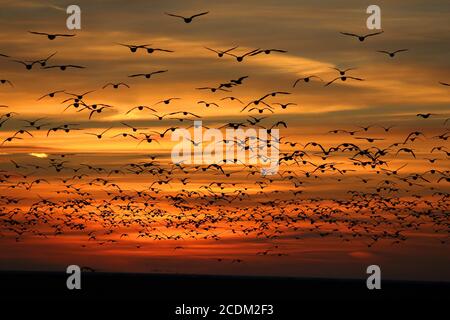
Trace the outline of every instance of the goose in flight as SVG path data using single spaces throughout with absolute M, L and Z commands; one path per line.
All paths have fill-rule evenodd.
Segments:
M 278 49 L 262 49 L 264 50 L 259 50 L 256 52 L 250 55 L 253 56 L 263 53 L 267 55 L 273 53 L 271 52 L 286 53 L 288 52 L 286 50 Z
M 292 105 L 293 106 L 298 105 L 295 103 L 274 103 L 274 105 L 279 105 L 282 109 L 286 109 L 288 107 Z
M 237 46 L 231 48 L 229 49 L 221 51 L 223 50 L 217 50 L 206 47 L 204 48 L 206 49 L 213 52 L 217 54 L 219 58 L 223 57 L 224 55 L 224 54 L 228 53 L 237 48 L 239 47 Z
M 64 71 L 68 68 L 84 69 L 86 67 L 82 66 L 69 64 L 70 65 L 62 65 L 46 66 L 42 68 L 45 69 L 58 68 L 62 71 Z
M 430 113 L 426 113 L 424 114 L 420 113 L 415 116 L 420 117 L 424 119 L 427 119 L 431 116 L 436 114 Z
M 213 106 L 217 107 L 221 107 L 216 103 L 212 102 L 207 102 L 203 100 L 199 101 L 198 100 L 197 104 L 204 104 L 206 108 L 207 107 Z
M 139 105 L 141 106 L 137 106 L 132 108 L 125 113 L 128 114 L 134 110 L 136 110 L 136 109 L 140 111 L 144 110 L 145 109 L 149 110 L 153 112 L 157 112 L 156 110 L 147 106 Z
M 121 85 L 122 86 L 129 88 L 131 87 L 125 83 L 121 82 L 119 83 L 108 83 L 101 88 L 104 89 L 108 87 L 108 86 L 112 86 L 114 89 L 118 89 Z
M 4 139 L 0 145 L 1 146 L 2 146 L 7 142 L 11 142 L 15 139 L 21 140 L 24 138 L 13 136 L 9 137 L 6 137 L 8 138 Z
M 219 100 L 223 101 L 226 100 L 236 101 L 242 104 L 244 103 L 239 99 L 235 97 L 231 96 L 227 96 L 229 97 L 225 97 Z
M 347 76 L 342 76 L 338 77 L 334 79 L 326 84 L 324 85 L 327 86 L 328 86 L 334 82 L 339 79 L 342 81 L 346 81 L 347 79 L 351 79 L 360 81 L 364 81 L 364 79 L 355 77 Z
M 376 52 L 387 54 L 389 57 L 394 58 L 396 54 L 396 53 L 408 51 L 408 49 L 398 49 L 400 50 L 392 51 L 393 52 L 383 50 L 379 50 Z
M 10 80 L 4 79 L 0 79 L 0 83 L 3 84 L 10 84 L 8 85 L 13 86 L 12 82 Z
M 148 54 L 151 54 L 155 52 L 156 51 L 172 53 L 175 51 L 171 50 L 159 48 L 145 47 L 145 50 L 146 48 Z
M 175 100 L 179 100 L 182 98 L 173 97 L 171 98 L 170 98 L 163 100 L 159 101 L 154 105 L 157 105 L 163 103 L 167 105 L 170 104 L 171 101 Z
M 38 101 L 44 99 L 46 97 L 48 97 L 53 98 L 56 94 L 61 92 L 65 92 L 65 90 L 57 90 L 52 92 L 51 92 L 44 95 L 38 99 Z
M 312 75 L 310 76 L 297 79 L 294 83 L 293 86 L 294 88 L 298 83 L 299 82 L 303 80 L 303 81 L 307 83 L 310 82 L 311 79 L 316 78 L 320 80 L 321 81 L 323 81 L 320 77 L 315 75 Z
M 245 54 L 240 56 L 227 52 L 225 53 L 228 55 L 235 57 L 237 62 L 242 62 L 246 56 L 250 56 L 251 55 L 257 51 L 261 49 L 254 49 L 256 50 L 252 50 L 246 53 Z
M 168 13 L 164 13 L 167 15 L 173 17 L 175 17 L 183 19 L 185 23 L 190 23 L 192 22 L 194 18 L 205 15 L 209 13 L 209 11 L 207 11 L 205 12 L 200 13 L 190 16 L 191 17 L 186 17 L 179 15 Z
M 112 129 L 112 127 L 110 127 L 99 134 L 93 133 L 86 133 L 84 134 L 96 136 L 99 139 L 101 139 L 105 133 Z
M 331 67 L 331 69 L 333 69 L 339 72 L 340 75 L 343 76 L 347 73 L 346 72 L 357 69 L 358 68 L 354 68 L 340 69 L 335 67 Z
M 53 34 L 42 32 L 29 31 L 29 33 L 39 35 L 48 36 L 46 37 L 50 40 L 53 40 L 57 38 L 58 37 L 73 37 L 76 35 L 74 34 Z
M 381 32 L 377 32 L 364 35 L 359 35 L 351 33 L 343 32 L 339 32 L 343 35 L 350 36 L 358 38 L 358 40 L 362 42 L 368 37 L 374 36 L 377 35 L 381 34 L 385 31 L 379 31 Z
M 148 79 L 152 77 L 151 76 L 156 74 L 168 72 L 168 70 L 158 70 L 160 71 L 156 71 L 149 73 L 141 73 L 129 75 L 128 77 L 144 77 Z
M 31 70 L 34 64 L 39 63 L 41 62 L 39 60 L 35 61 L 29 61 L 15 60 L 11 60 L 14 62 L 19 63 L 24 65 L 27 70 Z
M 50 55 L 46 58 L 39 60 L 37 61 L 40 63 L 41 67 L 45 67 L 49 59 L 53 57 L 55 55 L 56 55 L 57 52 L 54 52 L 54 53 Z
M 129 50 L 133 53 L 134 53 L 139 49 L 147 49 L 147 45 L 148 46 L 152 44 L 136 45 L 130 45 L 128 44 L 116 43 L 122 46 L 124 46 L 128 48 L 129 48 Z

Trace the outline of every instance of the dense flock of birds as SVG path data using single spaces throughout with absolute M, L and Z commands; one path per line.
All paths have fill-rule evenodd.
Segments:
M 54 153 L 45 158 L 27 161 L 7 160 L 2 163 L 0 173 L 0 237 L 22 241 L 32 237 L 45 237 L 84 234 L 87 241 L 81 245 L 110 245 L 128 239 L 131 247 L 141 248 L 149 240 L 174 240 L 182 244 L 174 244 L 176 250 L 185 248 L 185 240 L 220 240 L 226 237 L 256 237 L 267 243 L 267 249 L 254 253 L 263 256 L 287 256 L 278 240 L 289 239 L 301 240 L 310 237 L 333 237 L 340 241 L 363 241 L 369 247 L 382 240 L 397 244 L 424 230 L 434 233 L 437 242 L 447 245 L 450 228 L 448 187 L 450 183 L 447 141 L 450 136 L 446 114 L 419 113 L 418 120 L 439 119 L 441 134 L 433 136 L 422 130 L 414 130 L 397 142 L 387 145 L 383 143 L 397 127 L 376 124 L 351 128 L 329 130 L 328 135 L 338 135 L 342 142 L 332 145 L 311 141 L 298 142 L 283 136 L 279 138 L 279 172 L 273 175 L 263 175 L 258 166 L 230 159 L 231 163 L 217 163 L 206 165 L 175 163 L 156 154 L 118 165 L 98 165 L 89 161 L 89 155 Z M 159 143 L 179 128 L 192 128 L 194 121 L 203 117 L 188 110 L 163 112 L 180 100 L 176 95 L 151 104 L 135 106 L 126 111 L 124 117 L 131 113 L 140 113 L 144 119 L 159 120 L 163 129 L 138 127 L 124 121 L 97 132 L 88 132 L 75 123 L 56 123 L 46 118 L 23 119 L 14 107 L 1 105 L 0 129 L 12 133 L 2 138 L 0 150 L 33 138 L 41 130 L 46 136 L 81 132 L 99 140 L 107 138 L 126 139 L 138 143 Z M 295 108 L 296 103 L 275 101 L 279 98 L 289 98 L 290 90 L 265 93 L 250 102 L 230 94 L 235 87 L 245 85 L 249 77 L 243 76 L 216 85 L 194 88 L 218 98 L 214 101 L 199 100 L 197 104 L 209 108 L 220 108 L 231 105 L 240 106 L 236 113 L 242 116 L 243 121 L 220 124 L 217 128 L 265 128 L 269 134 L 275 128 L 288 128 L 289 121 L 271 120 L 273 116 L 288 108 Z M 89 101 L 89 95 L 96 90 L 91 89 L 83 92 L 75 93 L 59 89 L 36 98 L 41 102 L 62 97 L 63 111 L 85 113 L 89 120 L 117 106 Z M 270 54 L 286 54 L 287 50 L 258 48 L 240 52 L 238 46 L 224 49 L 204 48 L 219 58 L 233 58 L 238 62 Z M 67 70 L 86 68 L 76 64 L 51 64 L 56 52 L 37 60 L 21 60 L 2 53 L 0 58 L 25 67 L 24 72 L 31 72 L 35 68 Z M 338 82 L 366 80 L 347 74 L 357 68 L 334 68 L 337 76 L 327 81 L 314 74 L 308 74 L 292 81 L 291 89 L 317 81 L 328 87 Z M 130 44 L 119 43 L 111 45 L 125 46 L 133 54 L 139 52 L 167 54 L 176 54 L 172 49 L 155 47 L 150 44 Z M 315 188 L 328 185 L 345 189 L 346 197 L 312 196 Z M 129 79 L 151 79 L 161 77 L 170 70 L 164 69 L 127 75 Z M 125 90 L 131 87 L 131 83 L 119 81 L 106 83 L 99 90 Z M 180 19 L 188 24 L 201 19 L 208 11 L 188 17 L 166 12 L 171 17 Z M 50 40 L 75 37 L 75 34 L 53 34 L 31 31 L 33 35 L 46 37 Z M 341 35 L 357 38 L 361 43 L 370 37 L 382 37 L 382 31 L 364 35 L 342 32 Z M 122 182 L 125 176 L 134 176 L 141 186 L 137 191 Z M 379 50 L 392 59 L 409 49 Z M 244 262 L 242 257 L 218 257 L 217 261 Z M 13 118 L 24 125 L 13 130 L 7 125 Z M 407 166 L 427 169 L 414 173 L 404 173 Z M 233 142 L 241 148 L 248 148 L 251 140 Z M 2 79 L 1 85 L 14 86 L 14 79 Z M 427 151 L 416 147 L 418 142 L 426 145 Z M 435 85 L 449 86 L 444 81 Z M 110 130 L 121 130 L 113 135 Z

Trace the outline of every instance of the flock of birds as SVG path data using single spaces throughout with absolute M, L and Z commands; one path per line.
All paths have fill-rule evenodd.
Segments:
M 370 247 L 379 242 L 401 243 L 423 230 L 431 231 L 440 243 L 447 244 L 450 230 L 450 205 L 448 160 L 450 153 L 447 143 L 450 134 L 444 114 L 420 113 L 415 116 L 422 121 L 439 118 L 441 133 L 433 136 L 422 130 L 414 130 L 395 143 L 383 143 L 398 126 L 383 126 L 376 124 L 352 128 L 330 130 L 326 136 L 338 135 L 342 142 L 331 145 L 314 141 L 299 142 L 284 136 L 279 138 L 279 173 L 263 175 L 257 166 L 236 159 L 208 165 L 173 163 L 169 159 L 153 154 L 118 165 L 98 165 L 85 154 L 54 153 L 45 158 L 19 161 L 14 158 L 0 164 L 0 236 L 18 241 L 33 237 L 51 238 L 56 236 L 84 234 L 86 239 L 82 246 L 99 245 L 105 246 L 121 242 L 129 243 L 131 247 L 141 248 L 149 241 L 172 240 L 182 244 L 174 244 L 174 251 L 185 249 L 189 240 L 221 240 L 228 237 L 261 238 L 268 247 L 254 253 L 259 256 L 285 256 L 282 241 L 329 237 L 342 241 L 362 241 Z M 81 132 L 98 140 L 109 138 L 130 140 L 138 143 L 159 143 L 178 128 L 192 128 L 194 120 L 202 119 L 202 115 L 185 110 L 160 113 L 159 106 L 170 107 L 178 102 L 180 97 L 168 97 L 151 105 L 133 106 L 123 116 L 135 113 L 159 122 L 162 130 L 137 127 L 125 120 L 97 132 L 87 132 L 77 123 L 56 123 L 46 118 L 22 119 L 16 109 L 1 104 L 0 128 L 11 133 L 2 138 L 0 150 L 33 138 L 40 131 L 46 132 L 43 137 L 61 133 Z M 198 100 L 198 105 L 215 108 L 231 104 L 240 105 L 238 114 L 243 121 L 220 124 L 217 128 L 263 128 L 270 134 L 274 128 L 288 129 L 289 121 L 272 120 L 281 110 L 297 106 L 295 102 L 279 102 L 274 99 L 289 97 L 290 91 L 277 91 L 266 93 L 250 102 L 230 94 L 236 86 L 244 86 L 250 77 L 242 76 L 216 85 L 194 88 L 221 96 L 215 101 Z M 89 120 L 117 107 L 107 104 L 89 101 L 89 95 L 98 89 L 79 93 L 57 90 L 38 97 L 38 102 L 63 97 L 63 111 L 84 112 Z M 46 69 L 70 70 L 86 68 L 75 64 L 50 64 L 56 52 L 39 60 L 21 60 L 0 53 L 1 58 L 24 66 L 27 72 L 37 66 Z M 228 56 L 240 62 L 253 56 L 288 53 L 281 49 L 255 49 L 239 53 L 237 46 L 222 50 L 204 48 L 222 58 Z M 342 81 L 362 81 L 366 79 L 348 75 L 354 68 L 332 68 L 339 74 L 333 79 L 325 82 L 318 74 L 306 75 L 293 81 L 292 88 L 318 80 L 327 86 Z M 155 47 L 150 44 L 119 44 L 134 53 L 139 52 L 172 54 L 173 50 Z M 330 184 L 345 189 L 346 196 L 336 198 L 332 195 L 314 196 L 314 187 Z M 148 79 L 161 76 L 170 70 L 165 69 L 127 75 L 131 79 Z M 121 81 L 104 83 L 101 90 L 126 90 L 133 84 Z M 29 31 L 34 35 L 54 40 L 60 37 L 71 38 L 76 34 L 53 34 Z M 203 12 L 189 17 L 166 13 L 189 24 L 209 13 Z M 361 42 L 384 33 L 380 31 L 364 35 L 342 32 L 346 36 L 357 38 Z M 245 258 L 228 256 L 215 258 L 219 262 L 243 263 Z M 135 177 L 141 187 L 137 190 L 122 181 L 129 176 Z M 249 149 L 252 139 L 232 141 L 240 148 Z M 392 50 L 379 52 L 393 58 L 409 49 Z M 23 124 L 19 129 L 7 128 L 12 118 Z M 416 165 L 427 170 L 405 173 L 407 167 Z M 14 86 L 14 79 L 2 79 L 1 84 Z M 417 142 L 426 144 L 427 150 L 418 149 Z

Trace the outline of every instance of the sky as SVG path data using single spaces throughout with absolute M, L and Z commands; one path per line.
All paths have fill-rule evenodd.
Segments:
M 24 128 L 25 120 L 44 118 L 42 130 L 29 129 L 33 136 L 19 135 L 22 139 L 4 142 L 0 147 L 1 207 L 4 213 L 0 217 L 0 269 L 5 270 L 60 270 L 71 264 L 87 265 L 102 271 L 235 274 L 316 277 L 361 278 L 369 264 L 379 264 L 387 278 L 417 280 L 450 280 L 448 199 L 434 193 L 448 193 L 448 156 L 442 151 L 429 152 L 435 146 L 448 147 L 448 141 L 434 137 L 448 132 L 450 95 L 448 87 L 438 82 L 449 83 L 449 2 L 443 1 L 380 1 L 382 34 L 368 38 L 363 42 L 339 32 L 368 34 L 366 7 L 372 3 L 364 1 L 131 1 L 77 1 L 81 11 L 81 30 L 66 30 L 68 1 L 0 1 L 0 53 L 10 57 L 0 57 L 0 78 L 11 81 L 0 86 L 0 113 L 5 121 L 7 112 L 17 112 L 0 127 L 0 137 L 2 141 Z M 280 167 L 282 174 L 291 176 L 290 169 L 304 185 L 300 188 L 278 176 L 263 191 L 255 182 L 266 179 L 260 176 L 248 176 L 248 168 L 242 166 L 226 167 L 230 172 L 238 171 L 229 178 L 213 170 L 177 172 L 169 185 L 159 185 L 160 193 L 151 192 L 153 206 L 164 211 L 164 216 L 145 217 L 152 234 L 163 238 L 137 237 L 143 225 L 110 224 L 129 219 L 122 208 L 115 207 L 117 218 L 103 217 L 97 209 L 80 208 L 80 212 L 90 218 L 77 218 L 60 205 L 78 195 L 58 193 L 68 184 L 61 180 L 82 173 L 89 175 L 79 180 L 72 179 L 73 184 L 90 194 L 82 196 L 91 204 L 110 201 L 115 187 L 88 183 L 99 176 L 119 185 L 125 194 L 147 189 L 161 176 L 131 173 L 127 164 L 149 161 L 149 156 L 157 156 L 158 166 L 170 168 L 173 143 L 168 136 L 156 142 L 139 144 L 135 138 L 116 136 L 131 131 L 122 122 L 146 132 L 189 125 L 173 119 L 157 120 L 149 110 L 126 112 L 139 104 L 153 107 L 158 115 L 181 110 L 200 115 L 204 125 L 216 128 L 230 122 L 246 122 L 250 117 L 269 117 L 260 122 L 266 127 L 283 120 L 288 126 L 279 128 L 283 141 L 301 143 L 299 147 L 280 144 L 281 152 L 305 151 L 310 165 L 290 163 Z M 351 159 L 351 152 L 339 152 L 324 160 L 318 156 L 318 147 L 303 147 L 313 140 L 328 148 L 344 143 L 355 143 L 361 148 L 389 148 L 386 166 L 359 168 Z M 169 197 L 184 190 L 200 192 L 204 198 L 185 200 L 208 218 L 195 237 L 186 211 L 180 210 Z M 212 193 L 201 187 L 221 180 L 226 184 L 225 193 L 240 190 L 249 196 L 241 201 L 204 203 L 207 196 L 216 199 L 222 190 L 216 187 Z M 89 118 L 89 111 L 67 107 L 68 92 L 79 94 L 92 90 L 83 100 L 89 105 L 104 104 L 113 106 Z M 227 55 L 221 58 L 204 47 L 225 50 L 236 46 L 232 53 L 243 54 L 255 49 L 281 49 L 288 52 L 251 55 L 240 62 Z M 351 190 L 382 195 L 368 205 L 379 213 L 372 216 L 357 206 L 356 198 L 346 205 Z M 291 93 L 267 98 L 274 112 L 240 111 L 246 104 L 274 91 Z M 31 71 L 13 60 L 34 61 L 53 55 L 47 65 L 74 64 L 86 68 L 61 71 L 56 68 L 45 69 L 36 64 Z M 296 207 L 320 220 L 318 213 L 337 216 L 338 222 L 325 221 L 314 230 L 308 219 L 296 222 L 285 218 L 297 214 Z M 243 76 L 249 77 L 228 92 L 213 93 L 195 88 L 215 86 Z M 252 216 L 234 220 L 236 214 L 263 213 L 268 228 L 262 236 L 245 228 L 263 225 Z M 35 226 L 26 211 L 43 197 L 59 203 L 51 210 L 41 203 Z M 303 175 L 323 163 L 332 163 L 341 170 L 353 170 L 342 175 L 331 169 L 311 179 Z M 403 146 L 390 147 L 416 130 L 426 135 L 402 145 L 414 149 L 415 156 L 397 150 Z M 347 75 L 365 80 L 337 81 L 328 86 L 323 85 L 340 75 L 333 68 L 354 68 Z M 121 44 L 146 45 L 173 51 L 148 53 L 142 49 L 134 53 Z M 68 160 L 64 166 L 83 169 L 76 173 L 67 168 L 58 173 L 50 165 L 51 159 Z M 81 164 L 121 170 L 121 174 L 99 175 Z M 165 12 L 188 16 L 205 11 L 210 13 L 196 18 L 189 25 Z M 394 180 L 399 190 L 386 193 L 376 190 L 384 180 Z M 75 131 L 47 133 L 48 128 L 74 122 Z M 51 40 L 28 31 L 76 34 Z M 423 175 L 428 182 L 410 177 L 431 169 L 439 170 L 439 176 Z M 383 199 L 402 199 L 389 210 L 379 209 Z M 85 230 L 70 230 L 70 219 L 86 223 Z M 316 79 L 293 86 L 294 80 L 311 75 L 319 76 L 323 81 Z M 377 50 L 409 49 L 391 58 Z M 385 173 L 407 164 L 400 172 L 405 182 Z M 30 182 L 40 177 L 49 181 L 28 188 L 19 181 Z M 128 75 L 167 70 L 148 79 Z M 361 229 L 348 228 L 351 218 L 362 222 Z M 390 237 L 397 231 L 407 238 L 397 243 Z M 354 136 L 329 130 L 361 130 Z M 102 87 L 110 83 L 125 82 L 129 87 Z M 110 128 L 101 140 L 87 133 L 98 133 Z M 383 139 L 374 143 L 354 137 L 372 137 Z M 10 219 L 23 222 L 23 235 Z M 57 90 L 65 90 L 54 97 L 38 98 Z M 234 96 L 245 102 L 219 100 L 227 96 Z M 277 201 L 276 208 L 268 208 L 262 201 Z M 181 98 L 166 105 L 158 102 L 172 97 Z M 201 100 L 218 103 L 218 107 L 199 104 Z M 172 225 L 179 214 L 183 216 L 181 226 Z M 274 103 L 295 103 L 283 110 Z M 138 197 L 132 203 L 141 208 L 144 200 Z M 55 234 L 57 224 L 64 224 L 61 234 Z M 182 177 L 190 177 L 187 185 L 181 184 Z M 209 234 L 218 235 L 219 239 L 201 237 Z M 22 199 L 18 204 L 7 202 L 14 198 Z M 184 235 L 181 241 L 167 236 Z M 10 160 L 26 167 L 17 169 Z M 382 239 L 371 243 L 375 234 Z M 432 114 L 425 120 L 419 114 Z M 380 126 L 393 128 L 387 133 Z M 370 126 L 367 132 L 358 126 Z M 302 190 L 300 197 L 292 192 Z

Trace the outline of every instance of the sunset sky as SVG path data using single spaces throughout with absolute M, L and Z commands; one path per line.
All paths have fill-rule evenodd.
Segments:
M 448 1 L 379 1 L 383 33 L 362 41 L 339 33 L 371 34 L 366 25 L 368 1 L 296 1 L 292 0 L 210 1 L 76 1 L 81 9 L 81 30 L 66 30 L 68 1 L 0 1 L 0 53 L 9 57 L 0 57 L 0 79 L 10 80 L 13 85 L 0 84 L 0 97 L 0 115 L 15 112 L 0 128 L 0 141 L 13 135 L 30 121 L 41 118 L 46 125 L 40 131 L 27 129 L 34 135 L 2 144 L 0 148 L 0 189 L 0 270 L 62 270 L 69 264 L 88 266 L 101 271 L 132 272 L 198 273 L 353 278 L 365 277 L 365 268 L 371 264 L 379 264 L 387 278 L 419 280 L 450 280 L 449 233 L 449 199 L 433 196 L 435 192 L 450 193 L 448 180 L 449 158 L 443 151 L 429 152 L 433 147 L 444 146 L 443 150 L 450 150 L 447 140 L 434 138 L 449 131 L 449 87 L 438 82 L 450 83 L 450 34 Z M 54 224 L 60 224 L 67 211 L 56 204 L 52 222 L 44 223 L 45 214 L 20 237 L 9 219 L 26 221 L 28 208 L 42 198 L 61 203 L 73 197 L 56 192 L 65 189 L 63 179 L 84 173 L 89 175 L 73 183 L 87 193 L 91 203 L 108 202 L 115 188 L 87 184 L 99 176 L 119 185 L 126 194 L 147 189 L 159 177 L 152 175 L 136 175 L 124 168 L 127 164 L 148 161 L 153 154 L 162 167 L 171 168 L 170 152 L 173 145 L 169 134 L 157 143 L 141 143 L 133 138 L 111 137 L 124 132 L 132 133 L 121 121 L 146 132 L 190 125 L 174 120 L 159 121 L 148 111 L 125 112 L 139 105 L 151 106 L 161 114 L 183 110 L 201 115 L 204 126 L 217 128 L 231 122 L 246 122 L 249 116 L 266 117 L 260 124 L 269 127 L 278 121 L 286 121 L 288 128 L 279 127 L 283 140 L 303 144 L 314 141 L 328 148 L 344 143 L 353 143 L 364 149 L 376 146 L 382 149 L 405 140 L 409 133 L 419 131 L 425 134 L 404 146 L 414 149 L 416 158 L 393 147 L 384 159 L 390 163 L 375 169 L 356 167 L 350 159 L 355 152 L 335 154 L 325 161 L 318 156 L 319 148 L 280 144 L 281 152 L 307 151 L 305 159 L 317 165 L 333 161 L 340 170 L 352 170 L 343 175 L 328 171 L 315 178 L 306 178 L 303 172 L 315 169 L 310 165 L 281 165 L 280 171 L 294 170 L 304 184 L 301 189 L 279 176 L 259 195 L 261 176 L 248 176 L 248 167 L 227 165 L 227 171 L 242 171 L 227 177 L 211 171 L 182 174 L 178 171 L 169 185 L 155 185 L 162 190 L 151 203 L 169 217 L 180 214 L 168 198 L 185 189 L 207 194 L 203 186 L 222 181 L 228 183 L 226 189 L 214 188 L 217 193 L 244 190 L 249 196 L 241 202 L 222 202 L 208 206 L 198 199 L 199 212 L 219 216 L 213 228 L 200 233 L 220 235 L 220 240 L 196 238 L 182 240 L 138 238 L 139 226 L 117 226 L 111 234 L 105 233 L 110 219 L 89 212 L 85 230 L 67 230 L 55 236 Z M 315 231 L 307 220 L 289 226 L 273 226 L 276 220 L 268 219 L 268 234 L 280 236 L 276 239 L 240 232 L 253 224 L 251 220 L 227 222 L 227 217 L 253 212 L 296 215 L 295 207 L 313 213 L 313 205 L 329 214 L 350 197 L 349 190 L 375 193 L 381 180 L 395 180 L 400 191 L 382 196 L 403 199 L 398 208 L 405 206 L 422 213 L 431 210 L 441 218 L 426 220 L 416 228 L 407 226 L 410 216 L 402 220 L 392 211 L 380 212 L 387 220 L 376 224 L 356 206 L 345 208 L 349 215 L 340 216 L 335 224 L 323 224 Z M 78 112 L 61 101 L 72 97 L 64 93 L 38 100 L 41 96 L 57 90 L 79 94 L 93 90 L 82 100 L 88 104 L 105 104 L 113 106 L 89 120 L 89 111 Z M 77 168 L 82 164 L 122 170 L 124 174 L 97 174 L 84 168 L 77 172 L 66 170 L 59 172 L 49 167 L 51 157 L 67 162 L 66 167 Z M 292 94 L 266 98 L 274 108 L 274 113 L 240 112 L 246 104 L 274 91 L 286 91 Z M 435 169 L 442 172 L 412 186 L 376 170 L 400 168 L 401 178 Z M 204 47 L 225 50 L 236 46 L 233 54 L 243 54 L 255 49 L 282 49 L 288 52 L 248 56 L 240 63 L 230 56 L 219 57 Z M 147 230 L 162 237 L 182 235 L 193 231 L 184 224 L 178 227 L 165 225 L 161 217 Z M 34 61 L 46 58 L 56 52 L 46 65 L 74 64 L 86 67 L 82 69 L 43 69 L 36 63 L 31 71 L 13 60 Z M 353 237 L 345 225 L 351 217 L 373 225 L 360 237 Z M 224 92 L 213 93 L 195 88 L 216 86 L 247 75 L 242 84 Z M 370 235 L 399 231 L 408 239 L 394 244 L 394 239 L 382 239 L 371 245 Z M 340 75 L 333 68 L 356 68 L 347 74 L 365 81 L 337 81 L 328 87 L 323 85 Z M 147 45 L 174 51 L 147 53 L 144 49 L 133 53 L 121 44 Z M 74 122 L 80 130 L 47 134 L 48 128 Z M 210 12 L 188 24 L 164 12 L 188 16 L 205 11 Z M 27 31 L 72 34 L 77 36 L 51 40 Z M 50 181 L 29 188 L 9 188 L 21 181 L 31 182 L 39 177 Z M 330 130 L 362 130 L 359 126 L 374 126 L 353 136 L 344 133 L 330 134 Z M 315 79 L 293 86 L 294 80 L 311 75 L 319 76 L 324 82 Z M 392 50 L 409 49 L 392 58 L 376 50 Z M 280 208 L 265 208 L 261 201 L 280 200 Z M 167 70 L 148 79 L 128 75 Z M 101 88 L 109 82 L 123 82 L 131 87 Z M 99 133 L 112 127 L 101 140 L 85 133 Z M 219 100 L 228 96 L 237 97 L 245 103 Z M 384 139 L 373 143 L 354 137 L 368 137 Z M 201 100 L 218 103 L 219 107 L 199 105 Z M 181 98 L 168 104 L 154 104 L 172 97 Z M 120 209 L 115 212 L 122 221 L 129 218 Z M 296 103 L 283 110 L 274 103 Z M 190 177 L 187 186 L 179 182 L 182 177 Z M 16 169 L 11 160 L 28 167 Z M 143 199 L 135 199 L 132 205 L 141 206 Z M 22 199 L 18 204 L 8 203 L 11 198 Z M 380 126 L 395 126 L 387 133 Z M 300 196 L 292 194 L 295 190 L 304 190 Z M 91 230 L 98 240 L 89 240 Z M 433 114 L 425 120 L 419 114 Z M 10 216 L 15 207 L 21 212 Z M 333 233 L 322 237 L 319 231 Z M 426 158 L 437 158 L 434 164 Z

